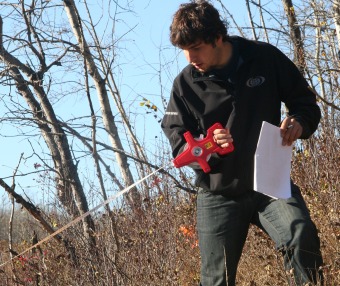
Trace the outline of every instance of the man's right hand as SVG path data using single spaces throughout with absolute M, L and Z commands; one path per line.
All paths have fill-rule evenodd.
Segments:
M 227 127 L 227 129 L 215 129 L 213 133 L 214 135 L 214 141 L 223 148 L 225 148 L 229 146 L 230 145 L 228 144 L 233 142 L 232 134 L 231 136 L 230 131 Z

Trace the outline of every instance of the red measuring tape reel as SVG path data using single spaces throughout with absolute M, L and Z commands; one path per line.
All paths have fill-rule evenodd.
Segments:
M 216 129 L 222 129 L 224 128 L 220 123 L 216 123 L 208 129 L 206 137 L 198 139 L 193 138 L 190 132 L 188 131 L 183 134 L 187 142 L 187 148 L 173 160 L 174 166 L 178 168 L 188 165 L 194 162 L 198 162 L 202 169 L 206 173 L 210 172 L 211 169 L 207 161 L 212 153 L 216 153 L 220 155 L 225 155 L 233 151 L 234 147 L 232 143 L 229 143 L 229 146 L 225 148 L 220 147 L 214 140 L 213 135 L 213 131 Z

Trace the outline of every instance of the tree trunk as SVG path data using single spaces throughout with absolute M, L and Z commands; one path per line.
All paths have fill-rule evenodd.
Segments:
M 117 149 L 124 150 L 123 146 L 120 139 L 118 130 L 112 112 L 106 88 L 106 80 L 101 76 L 95 63 L 92 55 L 84 36 L 82 32 L 81 23 L 76 6 L 73 0 L 64 0 L 64 6 L 74 33 L 83 56 L 86 62 L 86 67 L 94 82 L 102 113 L 103 121 L 105 127 L 109 134 L 109 136 L 112 146 Z M 116 159 L 122 175 L 126 187 L 133 184 L 134 180 L 127 161 L 127 156 L 120 153 L 116 153 Z M 141 204 L 141 197 L 136 188 L 132 188 L 127 194 L 126 197 L 129 204 L 132 209 L 140 208 Z
M 53 159 L 56 172 L 56 178 L 58 194 L 59 199 L 65 207 L 69 214 L 75 217 L 88 211 L 88 204 L 78 175 L 76 166 L 74 164 L 66 135 L 64 131 L 59 123 L 42 85 L 43 75 L 43 71 L 36 72 L 26 65 L 25 65 L 6 51 L 2 45 L 2 21 L 0 18 L 0 59 L 4 62 L 7 67 L 8 74 L 15 84 L 18 91 L 26 101 L 32 112 L 35 121 L 39 128 Z M 94 224 L 90 216 L 83 220 L 83 227 L 84 233 L 91 244 L 95 243 L 94 238 L 91 234 L 94 230 Z M 22 73 L 26 74 L 27 80 L 23 77 Z M 29 87 L 33 87 L 34 93 L 33 93 Z M 35 96 L 39 99 L 39 103 Z
M 306 64 L 304 51 L 303 42 L 301 36 L 301 32 L 296 18 L 295 11 L 292 1 L 293 0 L 282 0 L 283 5 L 287 16 L 289 28 L 290 28 L 290 36 L 293 43 L 294 49 L 294 62 L 302 74 L 306 73 L 305 72 Z

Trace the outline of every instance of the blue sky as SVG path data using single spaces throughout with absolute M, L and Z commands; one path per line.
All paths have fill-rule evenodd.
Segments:
M 152 115 L 145 115 L 145 109 L 139 105 L 144 97 L 155 103 L 159 108 L 158 117 L 162 116 L 163 108 L 160 99 L 160 93 L 168 99 L 173 79 L 180 70 L 187 64 L 182 54 L 171 46 L 168 39 L 171 20 L 172 16 L 183 1 L 167 1 L 151 0 L 147 1 L 135 0 L 132 9 L 135 13 L 125 13 L 118 16 L 117 29 L 117 34 L 125 35 L 119 43 L 119 66 L 120 73 L 117 80 L 123 100 L 131 108 L 132 122 L 135 126 L 138 135 L 144 143 L 146 148 L 150 150 L 156 148 L 154 137 L 162 136 L 159 124 Z M 32 154 L 32 149 L 24 138 L 10 136 L 16 134 L 16 130 L 0 123 L 0 132 L 10 137 L 0 137 L 1 146 L 0 151 L 0 177 L 5 178 L 11 176 L 18 163 L 22 151 L 26 157 Z M 82 109 L 78 98 L 58 101 L 55 106 L 56 110 L 64 120 L 82 114 Z M 17 191 L 24 190 L 28 196 L 35 196 L 37 190 L 42 191 L 36 180 L 47 179 L 39 176 L 42 174 L 34 174 L 27 178 L 17 177 Z M 223 2 L 239 21 L 247 21 L 243 2 L 228 0 Z M 21 164 L 18 174 L 35 171 L 33 163 L 39 163 L 38 157 L 32 157 Z M 44 153 L 44 146 L 35 144 L 36 151 Z M 161 68 L 162 88 L 159 81 L 159 72 Z M 7 178 L 6 182 L 11 185 L 11 179 Z M 0 104 L 0 114 L 3 113 L 2 107 Z M 215 4 L 218 9 L 220 4 Z

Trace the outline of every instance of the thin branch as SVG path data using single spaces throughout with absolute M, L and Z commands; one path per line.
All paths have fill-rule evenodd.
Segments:
M 246 8 L 247 6 L 248 15 L 250 23 L 253 36 L 253 39 L 256 40 L 258 39 L 255 31 L 253 19 L 252 14 L 249 3 L 249 0 L 246 0 Z

